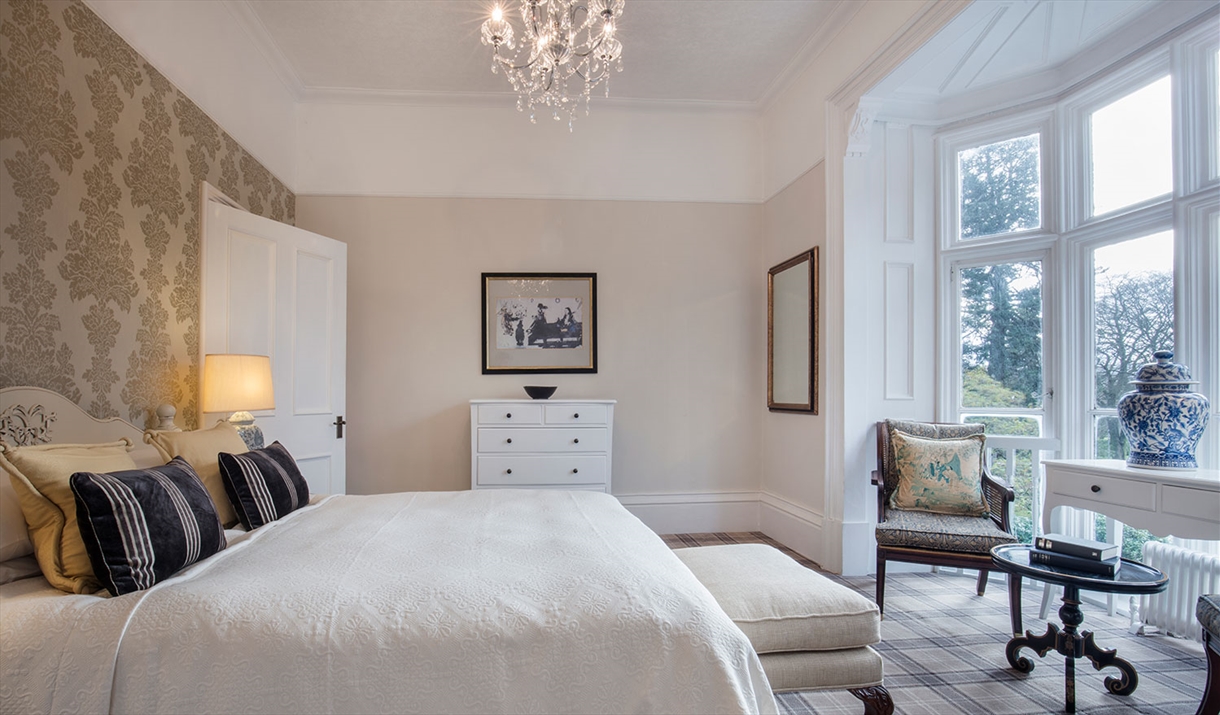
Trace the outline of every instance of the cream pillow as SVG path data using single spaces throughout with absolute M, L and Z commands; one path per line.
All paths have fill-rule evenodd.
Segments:
M 891 497 L 891 506 L 898 509 L 915 510 L 947 514 L 980 516 L 987 511 L 982 492 L 982 475 L 985 438 L 982 434 L 953 439 L 932 439 L 917 437 L 895 430 L 891 435 L 895 458 L 893 468 L 898 472 L 898 486 Z
M 9 474 L 26 522 L 39 566 L 47 580 L 56 588 L 73 593 L 93 593 L 101 588 L 94 574 L 77 522 L 75 499 L 69 485 L 69 478 L 76 472 L 113 472 L 138 468 L 128 454 L 132 442 L 124 439 L 115 442 L 98 444 L 54 444 L 18 447 L 0 443 L 0 464 Z
M 237 515 L 226 493 L 219 466 L 218 456 L 221 452 L 235 454 L 247 452 L 248 448 L 235 427 L 227 421 L 221 420 L 213 428 L 190 431 L 159 431 L 149 430 L 145 432 L 145 441 L 151 443 L 167 462 L 175 457 L 180 456 L 192 466 L 206 487 L 215 505 L 220 522 L 227 528 L 238 522 Z

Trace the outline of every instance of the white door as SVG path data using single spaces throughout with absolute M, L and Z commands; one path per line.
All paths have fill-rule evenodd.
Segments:
M 343 432 L 345 404 L 346 312 L 346 244 L 250 213 L 210 197 L 205 186 L 202 254 L 201 353 L 238 353 L 268 355 L 271 359 L 276 409 L 253 413 L 268 443 L 279 440 L 295 458 L 313 493 L 345 493 L 345 443 Z M 228 414 L 202 414 L 200 426 L 208 426 Z

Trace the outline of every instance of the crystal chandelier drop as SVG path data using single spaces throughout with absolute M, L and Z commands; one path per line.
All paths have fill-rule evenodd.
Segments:
M 611 66 L 621 72 L 622 45 L 615 37 L 617 20 L 622 14 L 625 0 L 521 0 L 521 16 L 524 28 L 519 46 L 514 42 L 514 30 L 499 4 L 494 7 L 491 18 L 482 24 L 482 43 L 493 47 L 492 73 L 504 71 L 512 87 L 518 94 L 517 109 L 522 112 L 528 104 L 531 122 L 535 122 L 535 107 L 548 107 L 557 122 L 566 114 L 570 129 L 582 97 L 586 116 L 592 89 L 599 84 L 604 84 L 609 97 L 609 77 Z

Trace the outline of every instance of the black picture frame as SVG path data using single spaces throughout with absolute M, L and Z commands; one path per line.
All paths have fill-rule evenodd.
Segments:
M 482 374 L 543 374 L 598 373 L 596 273 L 486 272 L 481 274 Z M 556 314 L 547 314 L 553 307 Z

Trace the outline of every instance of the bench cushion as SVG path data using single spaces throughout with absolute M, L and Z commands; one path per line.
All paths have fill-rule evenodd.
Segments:
M 876 604 L 852 590 L 802 566 L 775 548 L 764 544 L 736 544 L 678 549 L 675 553 L 711 593 L 725 612 L 747 636 L 758 654 L 794 651 L 825 651 L 860 647 L 880 642 L 880 618 Z
M 881 684 L 883 679 L 883 664 L 881 656 L 869 646 L 833 651 L 809 651 L 760 654 L 759 659 L 773 691 L 803 691 L 825 689 L 845 689 L 862 688 Z
M 876 541 L 879 546 L 938 550 L 986 555 L 993 546 L 1017 542 L 1017 537 L 1000 530 L 988 516 L 978 517 L 941 514 L 910 510 L 888 509 L 886 513 L 886 521 L 876 526 Z

